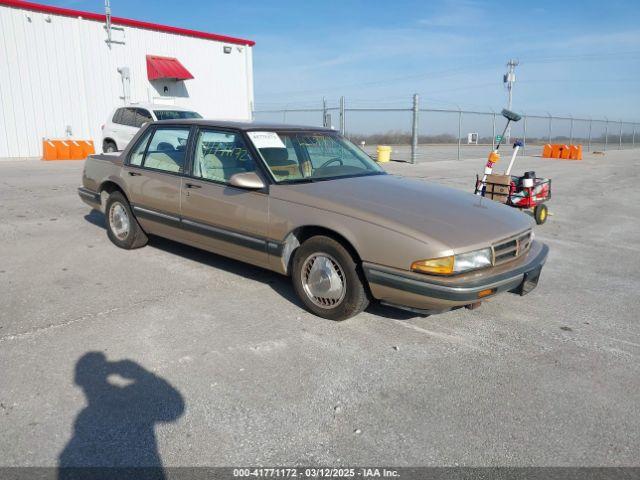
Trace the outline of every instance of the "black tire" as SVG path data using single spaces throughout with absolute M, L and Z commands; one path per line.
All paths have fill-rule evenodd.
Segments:
M 105 140 L 103 143 L 103 152 L 106 153 L 110 153 L 117 152 L 117 145 L 111 140 Z
M 548 217 L 548 209 L 546 205 L 544 204 L 538 204 L 534 209 L 534 217 L 537 224 L 540 225 L 545 223 Z
M 113 191 L 107 199 L 105 212 L 107 233 L 110 240 L 117 246 L 124 249 L 133 249 L 143 247 L 148 241 L 148 237 L 142 229 L 133 214 L 129 203 L 123 194 L 119 191 Z M 126 215 L 126 219 L 129 227 L 125 229 L 122 215 Z
M 294 290 L 305 306 L 310 312 L 320 317 L 336 321 L 345 320 L 362 312 L 369 305 L 369 298 L 361 270 L 359 265 L 346 248 L 339 242 L 330 237 L 322 236 L 314 236 L 305 241 L 295 252 L 292 268 L 292 279 Z M 341 278 L 343 283 L 339 283 L 344 288 L 341 298 L 337 300 L 330 300 L 330 303 L 321 306 L 317 303 L 327 299 L 315 297 L 308 293 L 303 283 L 303 267 L 309 270 L 320 257 L 322 261 L 331 262 L 333 271 Z

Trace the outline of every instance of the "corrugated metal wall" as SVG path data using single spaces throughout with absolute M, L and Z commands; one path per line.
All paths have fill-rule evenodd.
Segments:
M 101 126 L 113 108 L 122 104 L 123 87 L 118 67 L 129 67 L 131 72 L 130 91 L 131 101 L 157 101 L 160 95 L 147 79 L 146 54 L 176 57 L 196 78 L 184 82 L 187 97 L 164 98 L 164 103 L 172 103 L 193 108 L 207 118 L 250 119 L 253 96 L 252 48 L 244 45 L 231 45 L 231 54 L 223 54 L 223 42 L 123 26 L 124 32 L 114 31 L 114 39 L 124 39 L 125 45 L 113 44 L 110 50 L 105 41 L 107 37 L 103 22 L 60 16 L 0 6 L 0 157 L 39 157 L 42 153 L 42 138 L 65 137 L 67 125 L 71 127 L 74 137 L 94 139 L 97 149 L 101 149 Z

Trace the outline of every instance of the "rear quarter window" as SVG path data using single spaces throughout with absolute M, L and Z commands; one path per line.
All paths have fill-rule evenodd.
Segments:
M 116 110 L 113 116 L 112 121 L 113 123 L 120 124 L 122 123 L 122 113 L 123 109 L 121 108 L 120 108 Z

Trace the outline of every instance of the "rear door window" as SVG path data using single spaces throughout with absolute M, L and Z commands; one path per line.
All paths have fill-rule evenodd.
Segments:
M 123 109 L 121 120 L 121 124 L 129 126 L 136 127 L 136 109 L 134 108 L 123 108 L 122 111 Z
M 169 172 L 183 172 L 184 170 L 186 149 L 190 131 L 189 128 L 175 127 L 165 127 L 155 129 L 142 163 L 143 167 Z
M 134 149 L 131 153 L 129 157 L 129 164 L 135 166 L 141 166 L 144 155 L 148 144 L 152 129 L 148 129 L 147 133 L 143 137 L 138 143 Z

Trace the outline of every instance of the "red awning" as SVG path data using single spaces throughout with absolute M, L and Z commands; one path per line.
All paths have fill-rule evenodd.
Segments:
M 167 79 L 184 80 L 193 79 L 194 77 L 176 58 L 151 55 L 146 55 L 148 78 L 150 80 Z

